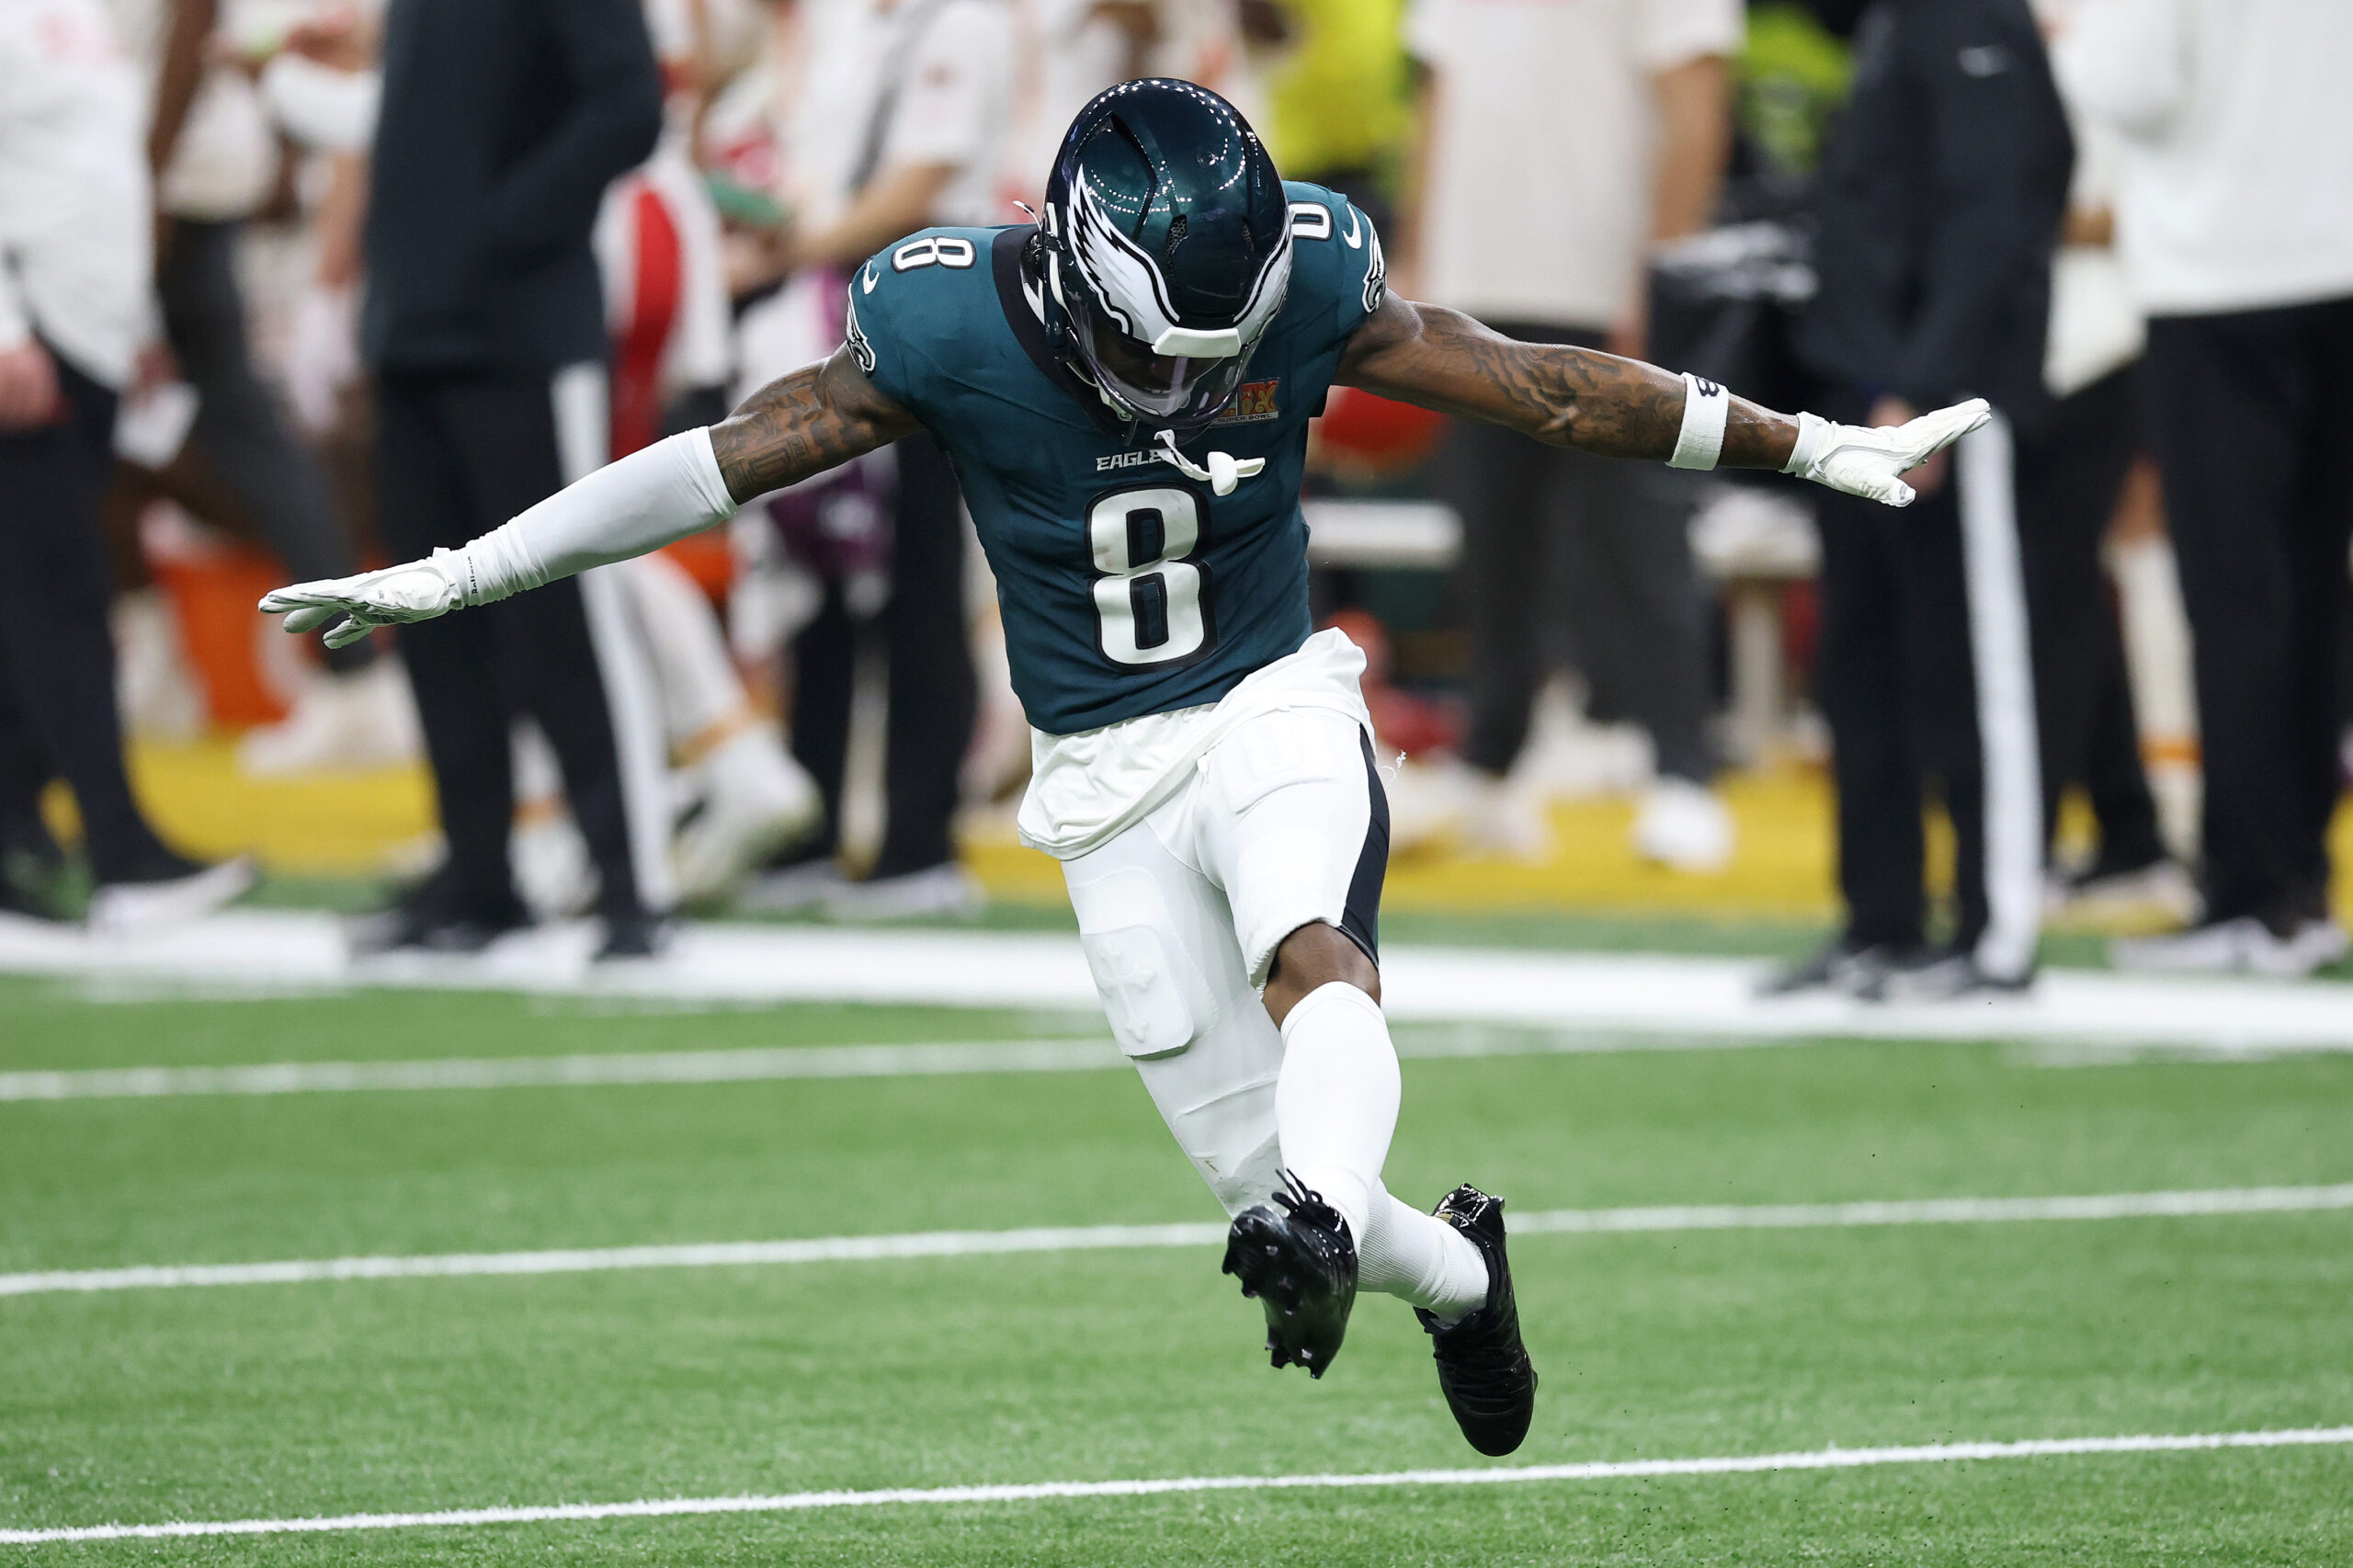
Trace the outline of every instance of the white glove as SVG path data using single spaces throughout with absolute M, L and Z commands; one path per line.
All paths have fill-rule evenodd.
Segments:
M 1916 493 L 1899 477 L 1991 418 L 1990 405 L 1981 398 L 1927 413 L 1897 427 L 1864 427 L 1836 424 L 1811 414 L 1800 414 L 1800 432 L 1792 455 L 1782 471 L 1839 491 L 1896 506 L 1909 506 Z
M 430 558 L 347 577 L 307 582 L 271 591 L 261 599 L 259 608 L 267 613 L 286 615 L 285 631 L 300 634 L 332 622 L 324 639 L 329 648 L 338 648 L 363 638 L 379 626 L 411 623 L 438 617 L 462 603 L 454 552 L 442 549 Z
M 645 553 L 727 518 L 736 510 L 706 429 L 673 436 L 605 466 L 458 550 L 438 549 L 431 557 L 358 575 L 301 584 L 272 591 L 259 602 L 264 612 L 287 614 L 286 631 L 299 633 L 327 624 L 326 645 L 336 648 L 357 641 L 375 627 L 424 621 L 458 608 L 484 606 L 585 570 Z

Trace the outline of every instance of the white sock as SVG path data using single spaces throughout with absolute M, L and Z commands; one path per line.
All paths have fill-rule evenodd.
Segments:
M 1383 1195 L 1379 1179 L 1395 1127 L 1401 1095 L 1400 1069 L 1381 1010 L 1370 995 L 1349 983 L 1336 982 L 1320 986 L 1293 1006 L 1281 1026 L 1285 1052 L 1277 1084 L 1275 1108 L 1279 1141 L 1285 1166 L 1342 1215 L 1360 1253 L 1370 1227 L 1376 1195 Z
M 1376 1184 L 1370 1222 L 1359 1241 L 1359 1290 L 1391 1294 L 1428 1311 L 1447 1325 L 1486 1304 L 1490 1273 L 1483 1256 L 1471 1240 L 1452 1225 L 1403 1203 Z

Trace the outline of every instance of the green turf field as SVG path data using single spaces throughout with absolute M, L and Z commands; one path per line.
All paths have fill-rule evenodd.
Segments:
M 1216 1274 L 1213 1246 L 521 1276 L 0 1295 L 0 1530 L 986 1483 L 1470 1468 L 1407 1312 L 1368 1298 L 1325 1383 L 1265 1368 L 1256 1310 Z M 1126 1073 L 1101 1071 L 696 1085 L 0 1102 L 0 1272 L 1216 1220 L 1216 1212 Z M 1535 1432 L 1511 1466 L 2015 1439 L 2330 1427 L 2353 1423 L 2353 1210 L 2188 1218 L 1529 1236 L 1514 1247 L 1530 1345 L 1545 1380 Z M 236 1561 L 242 1562 L 2353 1563 L 2353 1447 L 1925 1463 L 1835 1471 L 1092 1498 L 197 1540 L 0 1545 L 0 1562 Z M 2353 1182 L 2353 1057 L 2052 1068 L 2006 1047 L 1841 1044 L 1406 1062 L 1406 1109 L 1388 1174 L 1392 1189 L 1425 1202 L 1467 1176 L 1532 1210 L 2200 1190 Z M 50 983 L 0 981 L 0 1070 L 658 1051 L 810 1044 L 1100 1037 L 1093 1017 L 890 1008 L 618 1012 L 508 997 L 406 993 L 251 1002 L 89 1001 Z

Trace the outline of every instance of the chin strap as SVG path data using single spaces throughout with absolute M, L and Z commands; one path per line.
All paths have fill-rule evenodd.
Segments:
M 1221 496 L 1232 494 L 1240 480 L 1257 476 L 1267 465 L 1264 457 L 1238 460 L 1227 452 L 1213 450 L 1207 454 L 1207 468 L 1193 462 L 1179 450 L 1175 431 L 1163 428 L 1154 438 L 1164 446 L 1168 461 L 1188 479 L 1209 483 L 1214 494 Z

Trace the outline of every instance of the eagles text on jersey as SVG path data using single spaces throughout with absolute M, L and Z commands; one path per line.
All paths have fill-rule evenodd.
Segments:
M 1128 719 L 1217 701 L 1251 672 L 1296 651 L 1310 633 L 1305 527 L 1298 503 L 1309 418 L 1319 413 L 1347 341 L 1381 301 L 1386 277 L 1373 226 L 1345 199 L 1316 186 L 1286 185 L 1295 254 L 1287 298 L 1220 418 L 1183 447 L 1197 467 L 1211 449 L 1267 465 L 1223 497 L 1181 473 L 1159 449 L 1125 443 L 1095 418 L 1097 393 L 1052 355 L 1019 261 L 1031 229 L 932 229 L 872 257 L 851 281 L 848 347 L 878 389 L 917 416 L 951 456 L 997 584 L 1014 684 L 1032 724 L 1051 734 L 1070 734 Z

